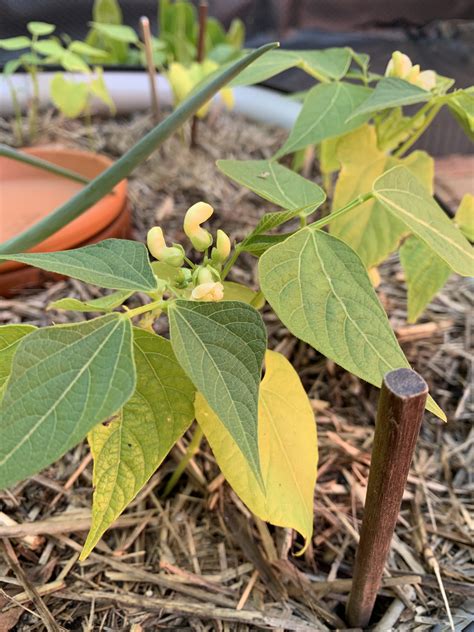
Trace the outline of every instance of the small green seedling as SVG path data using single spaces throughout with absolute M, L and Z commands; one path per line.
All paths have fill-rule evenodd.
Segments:
M 22 36 L 0 40 L 0 48 L 12 51 L 28 50 L 5 64 L 3 73 L 9 83 L 15 112 L 18 141 L 23 142 L 21 122 L 21 114 L 16 93 L 10 81 L 11 76 L 20 66 L 30 74 L 33 92 L 29 110 L 29 137 L 32 142 L 37 134 L 38 122 L 39 94 L 38 73 L 51 65 L 61 65 L 65 71 L 84 75 L 89 79 L 85 81 L 67 80 L 61 72 L 54 75 L 50 87 L 51 100 L 63 115 L 70 117 L 75 117 L 85 113 L 89 114 L 90 99 L 95 96 L 107 105 L 112 113 L 116 110 L 105 84 L 101 68 L 97 67 L 92 71 L 87 61 L 91 57 L 98 59 L 106 57 L 104 52 L 80 41 L 71 41 L 65 46 L 61 39 L 52 35 L 56 29 L 54 25 L 41 22 L 31 22 L 26 26 L 32 37 Z

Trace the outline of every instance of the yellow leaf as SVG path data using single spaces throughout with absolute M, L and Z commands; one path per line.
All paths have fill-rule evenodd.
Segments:
M 318 456 L 316 426 L 311 405 L 296 372 L 286 358 L 277 352 L 267 351 L 265 356 L 266 372 L 260 387 L 259 400 L 258 436 L 260 461 L 265 488 L 263 492 L 247 462 L 229 433 L 211 409 L 201 394 L 197 393 L 195 403 L 196 418 L 208 440 L 218 464 L 230 485 L 252 512 L 262 519 L 278 526 L 296 529 L 305 539 L 305 549 L 310 540 L 313 528 L 313 497 L 316 478 Z
M 224 300 L 231 301 L 235 300 L 244 302 L 258 309 L 262 309 L 265 304 L 265 300 L 262 294 L 255 291 L 245 285 L 230 281 L 223 281 L 224 291 Z
M 469 241 L 474 242 L 474 195 L 467 193 L 463 197 L 455 216 L 455 223 L 464 234 Z
M 342 207 L 359 195 L 370 192 L 374 181 L 386 171 L 397 165 L 404 165 L 418 178 L 427 189 L 431 190 L 433 185 L 434 165 L 433 159 L 423 151 L 414 152 L 404 159 L 398 159 L 388 155 L 378 148 L 375 128 L 369 125 L 365 125 L 341 138 L 336 147 L 336 155 L 341 164 L 341 169 L 335 188 L 332 210 L 334 211 Z M 367 269 L 379 264 L 392 252 L 396 249 L 402 237 L 409 232 L 408 228 L 382 205 L 378 200 L 370 199 L 356 209 L 334 220 L 330 225 L 330 232 L 344 241 L 360 256 Z

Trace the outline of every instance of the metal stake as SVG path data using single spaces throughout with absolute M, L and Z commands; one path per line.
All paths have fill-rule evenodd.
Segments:
M 364 628 L 368 625 L 380 586 L 383 572 L 397 520 L 408 475 L 422 419 L 428 392 L 427 383 L 412 369 L 401 368 L 390 372 L 385 375 L 380 395 L 377 416 L 363 522 L 353 576 L 353 581 L 346 612 L 347 620 L 350 626 Z

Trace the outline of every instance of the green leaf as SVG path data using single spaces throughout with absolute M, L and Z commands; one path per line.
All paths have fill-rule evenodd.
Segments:
M 252 64 L 232 82 L 231 86 L 248 85 L 262 82 L 284 71 L 297 66 L 312 76 L 324 81 L 343 78 L 349 68 L 351 60 L 351 52 L 349 48 L 329 48 L 324 50 L 306 51 L 295 51 L 281 50 L 273 51 L 263 58 L 258 60 Z
M 360 258 L 342 241 L 320 230 L 315 230 L 308 227 L 299 231 L 282 243 L 274 246 L 261 256 L 259 263 L 260 285 L 266 298 L 285 326 L 296 336 L 309 344 L 322 354 L 369 383 L 380 387 L 384 374 L 392 369 L 409 366 L 392 330 Z M 443 413 L 431 399 L 427 407 L 443 419 Z
M 178 361 L 233 437 L 257 478 L 261 481 L 261 473 L 258 452 L 257 426 L 258 422 L 258 393 L 262 364 L 266 346 L 266 332 L 261 316 L 254 308 L 241 302 L 229 301 L 206 303 L 178 300 L 169 310 L 171 342 Z
M 405 223 L 411 231 L 423 241 L 456 272 L 464 276 L 472 276 L 474 272 L 474 259 L 473 250 L 466 238 L 454 225 L 415 176 L 405 166 L 398 166 L 389 170 L 374 182 L 373 191 L 376 198 L 396 217 Z
M 243 47 L 245 39 L 245 26 L 242 20 L 238 18 L 233 18 L 230 25 L 226 35 L 226 40 L 229 45 L 238 50 L 239 50 Z
M 254 84 L 259 83 L 284 71 L 295 66 L 298 62 L 298 53 L 292 51 L 280 50 L 271 51 L 260 59 L 256 60 L 251 64 L 230 83 L 231 87 Z
M 95 0 L 93 8 L 93 17 L 95 22 L 99 22 L 107 24 L 122 24 L 123 18 L 120 6 L 117 0 Z
M 474 194 L 466 193 L 463 197 L 455 216 L 455 224 L 466 237 L 469 241 L 474 242 Z
M 79 116 L 84 110 L 87 104 L 88 94 L 88 88 L 86 84 L 68 80 L 60 73 L 56 73 L 53 77 L 50 83 L 50 94 L 52 102 L 62 114 L 71 118 Z
M 89 82 L 88 86 L 90 93 L 98 98 L 109 107 L 111 113 L 113 114 L 117 111 L 114 103 L 108 90 L 104 80 L 103 73 L 102 69 L 96 69 L 96 76 L 93 80 Z
M 162 462 L 175 443 L 184 433 L 194 419 L 194 404 L 195 389 L 176 360 L 169 341 L 157 335 L 135 328 L 133 332 L 134 355 L 137 374 L 136 391 L 120 412 L 106 425 L 99 424 L 92 429 L 88 438 L 94 458 L 92 524 L 80 558 L 85 559 L 108 528 L 135 497 Z
M 68 50 L 79 55 L 89 56 L 95 58 L 103 59 L 108 57 L 108 53 L 105 51 L 95 47 L 89 45 L 84 42 L 75 40 L 69 45 Z
M 3 69 L 3 74 L 5 77 L 9 77 L 11 75 L 16 72 L 17 69 L 21 66 L 22 62 L 21 57 L 18 58 L 9 60 L 4 64 Z M 1 49 L 1 44 L 0 47 Z
M 367 97 L 371 93 L 371 89 L 358 85 L 340 82 L 316 85 L 308 93 L 304 101 L 302 109 L 293 127 L 287 140 L 275 156 L 277 158 L 313 144 L 317 144 L 326 139 L 345 134 L 363 124 L 369 118 L 368 114 L 355 117 L 348 121 L 350 116 Z
M 27 28 L 29 32 L 33 35 L 38 36 L 45 36 L 49 35 L 55 31 L 56 27 L 49 23 L 34 21 L 32 21 L 27 24 Z
M 74 52 L 67 50 L 63 55 L 60 60 L 62 65 L 64 69 L 70 72 L 79 72 L 88 74 L 90 73 L 90 69 L 86 62 L 84 62 L 82 58 Z
M 224 291 L 224 301 L 240 301 L 252 306 L 256 309 L 262 309 L 265 303 L 265 300 L 260 293 L 258 293 L 245 285 L 230 281 L 223 281 Z
M 30 325 L 5 325 L 0 327 L 0 401 L 6 383 L 10 375 L 14 355 L 21 340 L 27 335 L 36 330 L 36 328 Z
M 41 40 L 33 44 L 32 48 L 37 52 L 46 56 L 52 57 L 56 59 L 60 59 L 66 52 L 62 45 L 55 39 L 51 39 L 47 40 Z
M 135 385 L 135 370 L 132 355 L 132 333 L 130 320 L 116 314 L 111 314 L 85 323 L 42 328 L 31 333 L 21 341 L 14 357 L 11 373 L 0 408 L 0 488 L 4 488 L 48 466 L 80 441 L 94 425 L 114 414 L 132 395 Z
M 230 434 L 199 392 L 196 396 L 196 418 L 208 440 L 220 469 L 237 494 L 253 513 L 262 519 L 276 525 L 298 530 L 309 544 L 313 529 L 313 500 L 318 458 L 316 427 L 312 408 L 298 375 L 286 358 L 277 352 L 267 351 L 265 358 L 265 375 L 260 387 L 258 432 L 260 457 L 264 477 L 265 491 L 261 489 L 255 477 Z
M 31 40 L 25 36 L 19 36 L 15 37 L 8 38 L 0 39 L 0 49 L 11 51 L 21 50 L 22 49 L 29 48 L 31 44 Z
M 72 298 L 66 298 L 60 299 L 49 304 L 47 309 L 58 309 L 70 311 L 89 312 L 110 312 L 119 306 L 122 305 L 125 300 L 131 296 L 133 292 L 129 291 L 117 291 L 105 296 L 87 301 L 82 301 Z
M 72 250 L 47 253 L 35 253 L 0 255 L 0 260 L 10 260 L 15 261 L 67 276 L 105 288 L 124 290 L 145 291 L 153 291 L 156 287 L 156 281 L 148 259 L 147 249 L 143 244 L 129 240 L 115 239 L 108 239 L 99 243 Z
M 434 170 L 434 160 L 423 152 L 415 152 L 402 161 L 392 157 L 378 149 L 375 129 L 371 126 L 366 125 L 342 138 L 336 149 L 338 159 L 342 166 L 334 191 L 332 211 L 341 208 L 358 196 L 369 192 L 374 181 L 389 168 L 403 163 L 428 185 L 432 185 Z M 407 233 L 407 227 L 377 200 L 371 199 L 352 211 L 334 220 L 330 225 L 330 233 L 344 241 L 359 255 L 367 268 L 376 266 L 395 250 L 402 236 Z M 360 147 L 364 147 L 364 159 L 361 160 Z
M 312 50 L 298 51 L 301 61 L 298 65 L 301 69 L 311 74 L 313 73 L 321 78 L 328 78 L 334 80 L 342 79 L 346 74 L 351 63 L 352 54 L 350 48 L 330 48 L 321 50 Z
M 378 83 L 374 90 L 366 100 L 359 104 L 359 106 L 348 116 L 348 120 L 364 115 L 366 116 L 385 109 L 400 106 L 415 104 L 429 101 L 433 96 L 431 92 L 425 90 L 402 79 L 391 77 L 384 77 Z
M 118 42 L 132 44 L 137 44 L 139 41 L 137 34 L 132 27 L 126 25 L 106 24 L 99 22 L 91 22 L 90 24 L 98 33 Z
M 451 273 L 450 267 L 431 249 L 416 237 L 412 236 L 403 243 L 399 251 L 401 264 L 404 271 L 408 294 L 408 323 L 416 322 L 427 306 L 446 282 Z
M 285 240 L 294 233 L 292 232 L 273 235 L 259 234 L 248 237 L 241 245 L 241 249 L 243 252 L 247 252 L 257 257 L 259 257 L 267 250 L 271 247 Z
M 245 186 L 265 199 L 289 210 L 307 208 L 309 213 L 317 209 L 326 199 L 324 191 L 317 185 L 276 162 L 265 160 L 248 160 L 244 161 L 232 160 L 218 160 L 217 165 L 220 171 L 235 181 Z M 264 227 L 260 232 L 269 229 Z M 276 223 L 273 227 L 280 225 Z
M 469 88 L 462 91 L 458 91 L 453 94 L 447 103 L 449 109 L 453 115 L 457 120 L 467 135 L 472 140 L 474 140 L 474 88 Z

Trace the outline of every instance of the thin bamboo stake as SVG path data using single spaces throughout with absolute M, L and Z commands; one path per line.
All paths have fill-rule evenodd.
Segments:
M 199 19 L 198 44 L 197 49 L 197 55 L 196 59 L 199 64 L 203 61 L 205 52 L 205 39 L 208 10 L 208 4 L 207 0 L 200 0 L 198 9 Z M 195 147 L 197 143 L 198 119 L 197 115 L 194 115 L 191 128 L 191 147 Z
M 147 69 L 150 85 L 151 110 L 154 122 L 157 123 L 159 119 L 159 103 L 156 85 L 156 72 L 153 58 L 153 54 L 151 38 L 150 25 L 148 17 L 142 16 L 140 19 L 140 23 L 142 31 L 143 42 L 144 44 Z
M 382 576 L 396 524 L 409 471 L 424 411 L 428 390 L 426 383 L 418 374 L 410 369 L 402 368 L 387 373 L 384 378 L 379 401 L 371 463 L 363 521 L 353 576 L 353 583 L 346 611 L 349 626 L 366 628 L 370 620 L 376 597 L 381 585 Z

